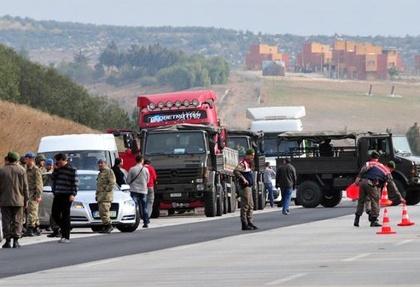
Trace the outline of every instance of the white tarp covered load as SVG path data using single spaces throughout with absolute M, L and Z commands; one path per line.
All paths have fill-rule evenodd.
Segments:
M 306 111 L 304 106 L 282 106 L 278 107 L 269 107 L 247 108 L 247 118 L 253 121 L 268 120 L 277 120 L 294 119 L 298 119 L 302 118 L 306 115 Z
M 251 124 L 250 130 L 254 132 L 263 131 L 265 132 L 263 133 L 279 133 L 289 131 L 293 131 L 298 132 L 303 130 L 302 120 L 298 119 L 286 119 L 284 120 L 264 120 L 252 121 Z

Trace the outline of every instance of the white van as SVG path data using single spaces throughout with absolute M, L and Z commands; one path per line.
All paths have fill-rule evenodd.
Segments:
M 116 142 L 114 136 L 111 134 L 70 134 L 72 135 L 48 136 L 41 138 L 38 150 L 38 154 L 44 155 L 47 158 L 54 158 L 54 155 L 58 153 L 63 153 L 67 155 L 72 166 L 78 170 L 97 170 L 97 163 L 99 159 L 105 159 L 109 166 L 112 166 L 116 158 L 118 158 L 118 151 Z

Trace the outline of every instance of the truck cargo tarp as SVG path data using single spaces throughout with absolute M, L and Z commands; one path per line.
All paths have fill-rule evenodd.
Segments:
M 265 133 L 279 133 L 283 132 L 288 131 L 298 132 L 303 130 L 302 120 L 298 119 L 288 119 L 286 120 L 266 120 L 252 121 L 251 123 L 250 130 L 254 132 L 262 131 Z
M 269 107 L 247 108 L 247 118 L 253 121 L 266 120 L 271 120 L 294 119 L 298 119 L 302 118 L 306 115 L 306 111 L 304 106 L 281 106 L 277 107 Z

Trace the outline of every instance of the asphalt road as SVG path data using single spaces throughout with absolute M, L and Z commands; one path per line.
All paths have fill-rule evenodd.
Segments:
M 186 246 L 193 244 L 208 242 L 238 235 L 261 234 L 270 230 L 348 215 L 354 213 L 354 206 L 350 203 L 345 203 L 341 206 L 329 209 L 324 208 L 308 209 L 301 208 L 293 209 L 292 214 L 288 216 L 283 216 L 280 211 L 263 213 L 256 215 L 255 224 L 259 226 L 259 231 L 246 232 L 240 231 L 240 222 L 237 216 L 208 221 L 170 226 L 137 231 L 133 233 L 113 233 L 109 235 L 92 236 L 84 238 L 72 239 L 71 244 L 59 244 L 54 241 L 25 246 L 20 249 L 0 249 L 0 278 L 4 278 L 24 274 L 95 261 L 111 259 L 131 255 L 137 255 L 170 248 Z

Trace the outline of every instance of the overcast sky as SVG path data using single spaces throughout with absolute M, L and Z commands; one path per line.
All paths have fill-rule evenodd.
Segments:
M 137 26 L 210 26 L 270 33 L 289 33 L 302 35 L 325 34 L 330 35 L 335 33 L 353 35 L 420 35 L 420 0 L 262 0 L 0 0 L 0 15 L 8 14 L 14 16 L 63 21 L 103 24 Z

